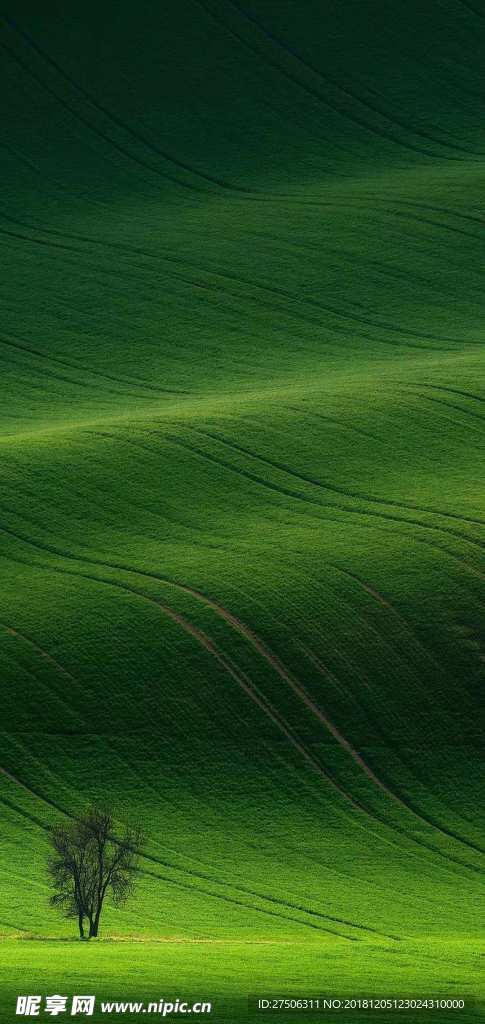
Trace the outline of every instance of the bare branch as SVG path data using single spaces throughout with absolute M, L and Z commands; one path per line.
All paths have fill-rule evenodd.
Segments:
M 109 896 L 116 907 L 122 904 L 134 893 L 140 848 L 145 840 L 141 828 L 127 827 L 119 833 L 116 829 L 114 819 L 109 811 L 93 807 L 79 818 L 53 828 L 50 836 L 52 850 L 47 863 L 47 869 L 54 892 L 49 901 L 50 905 L 58 909 L 68 918 L 77 917 L 81 937 L 84 936 L 83 923 L 86 918 L 89 923 L 89 936 L 97 936 L 101 914 L 105 898 Z

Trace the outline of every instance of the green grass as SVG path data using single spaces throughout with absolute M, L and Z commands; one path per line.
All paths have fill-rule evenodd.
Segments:
M 247 996 L 290 998 L 300 995 L 344 1001 L 366 997 L 415 999 L 417 991 L 437 1000 L 460 996 L 469 1007 L 464 1010 L 423 1011 L 441 1022 L 457 1019 L 471 1022 L 480 1019 L 480 1010 L 469 993 L 479 991 L 480 965 L 468 943 L 459 941 L 407 943 L 400 949 L 383 944 L 365 943 L 352 954 L 352 978 L 349 974 L 348 954 L 336 943 L 324 940 L 296 942 L 263 940 L 253 943 L 235 940 L 133 942 L 57 943 L 49 940 L 45 942 L 5 942 L 2 961 L 8 973 L 0 1004 L 6 1020 L 13 1019 L 18 992 L 24 993 L 26 975 L 29 979 L 30 994 L 49 995 L 97 994 L 94 1022 L 108 1019 L 100 1010 L 100 1001 L 174 1001 L 178 998 L 189 1003 L 210 1000 L 213 1009 L 206 1020 L 266 1020 L 274 1015 L 255 1011 Z M 337 1010 L 323 1014 L 326 1020 L 363 1019 L 395 1020 L 397 1011 L 378 1010 L 364 1015 Z M 278 1012 L 277 1019 L 286 1022 L 301 1016 L 294 1012 Z M 406 1020 L 416 1021 L 424 1016 L 409 1010 L 402 1012 Z M 141 1014 L 123 1013 L 122 1018 L 130 1021 L 141 1020 Z M 53 959 L 56 968 L 46 971 L 46 959 Z M 315 1012 L 304 1015 L 310 1019 L 324 1018 Z M 437 981 L 437 959 L 442 967 Z
M 0 402 L 0 675 L 1 679 L 0 1002 L 8 1015 L 19 983 L 67 988 L 88 969 L 97 992 L 143 999 L 160 981 L 220 999 L 224 1020 L 242 1015 L 253 976 L 262 990 L 300 992 L 324 984 L 343 991 L 479 994 L 477 965 L 483 948 L 483 662 L 485 654 L 484 361 L 483 59 L 485 20 L 484 0 L 343 0 L 236 3 L 225 0 L 67 6 L 17 0 L 2 28 L 2 88 L 9 102 L 2 128 Z M 93 801 L 107 801 L 120 820 L 140 820 L 147 834 L 136 901 L 106 915 L 101 932 L 126 941 L 71 946 L 74 928 L 47 908 L 47 828 Z

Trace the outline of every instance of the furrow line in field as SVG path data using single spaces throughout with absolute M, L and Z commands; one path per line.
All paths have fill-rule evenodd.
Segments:
M 338 936 L 349 941 L 359 941 L 356 936 L 350 936 L 343 933 L 316 923 L 287 914 L 282 914 L 263 906 L 258 907 L 243 900 L 239 900 L 226 894 L 212 891 L 196 885 L 191 882 L 187 882 L 151 871 L 145 867 L 139 867 L 139 874 L 161 880 L 172 886 L 195 892 L 199 892 L 216 899 L 238 905 L 255 912 L 290 921 L 312 929 Z M 28 820 L 40 828 L 46 833 L 50 833 L 50 828 L 40 819 L 32 814 L 1 795 L 0 802 L 7 806 L 16 813 Z M 155 863 L 164 863 L 142 852 L 141 857 Z M 231 883 L 220 883 L 229 888 L 234 888 Z M 260 900 L 264 901 L 268 897 L 262 896 Z M 183 873 L 183 869 L 176 869 Z M 66 816 L 67 812 L 62 811 Z M 4 771 L 0 768 L 0 773 Z
M 289 674 L 277 657 L 267 652 L 265 656 L 277 672 L 299 696 L 307 708 L 316 716 L 361 769 L 374 784 L 414 816 L 436 830 L 470 848 L 479 853 L 484 852 L 480 847 L 464 838 L 440 825 L 423 815 L 396 792 L 392 791 L 384 781 L 378 778 L 372 769 L 327 716 L 314 702 L 299 683 Z M 4 531 L 29 544 L 76 561 L 83 563 L 89 561 L 80 557 L 65 553 L 48 546 L 37 544 L 12 530 L 2 527 Z M 158 602 L 121 583 L 113 581 L 104 581 L 139 595 L 161 607 Z M 111 569 L 124 567 L 110 565 L 110 563 L 91 561 L 91 564 L 103 564 Z M 98 578 L 90 577 L 100 582 Z M 173 618 L 176 613 L 171 613 Z M 337 788 L 341 789 L 338 783 Z
M 462 7 L 463 7 L 481 21 L 485 20 L 485 15 L 478 11 L 476 9 L 473 5 L 466 0 L 458 0 Z
M 302 81 L 300 77 L 286 69 L 259 49 L 254 47 L 248 40 L 233 28 L 229 26 L 204 3 L 200 0 L 194 1 L 212 18 L 219 27 L 223 27 L 230 36 L 235 39 L 250 52 L 288 81 L 342 119 L 356 125 L 371 135 L 396 145 L 407 150 L 413 151 L 432 160 L 439 159 L 463 163 L 463 159 L 445 153 L 441 154 L 431 152 L 413 143 L 402 140 L 391 130 L 379 128 L 358 115 L 354 111 L 346 110 L 330 101 L 329 97 L 322 94 L 321 91 Z M 473 160 L 475 156 L 468 151 L 464 150 L 469 160 Z
M 25 374 L 48 378 L 48 379 L 70 384 L 73 388 L 81 388 L 90 391 L 91 396 L 93 393 L 93 387 L 97 386 L 99 394 L 100 390 L 108 395 L 114 395 L 119 398 L 132 397 L 129 393 L 117 390 L 104 384 L 101 386 L 97 383 L 78 380 L 71 378 L 44 366 L 36 366 L 32 364 L 24 364 L 14 357 L 3 354 L 0 358 L 3 362 L 16 367 Z M 139 398 L 157 400 L 157 396 L 135 393 L 135 397 Z
M 186 258 L 165 253 L 156 253 L 119 243 L 111 243 L 89 237 L 43 228 L 27 227 L 31 230 L 41 231 L 44 233 L 116 249 L 127 254 L 136 254 L 167 263 L 189 267 L 199 273 L 203 273 L 264 292 L 290 302 L 305 306 L 350 322 L 401 335 L 400 341 L 395 343 L 389 339 L 380 338 L 353 328 L 354 332 L 362 338 L 383 344 L 403 346 L 422 351 L 452 351 L 452 349 L 439 347 L 435 344 L 430 346 L 403 341 L 402 336 L 412 337 L 433 341 L 443 341 L 455 345 L 462 343 L 460 339 L 446 336 L 439 337 L 426 331 L 417 331 L 385 322 L 381 324 L 373 320 L 349 312 L 345 312 L 311 297 L 293 293 L 284 288 L 272 286 L 231 273 L 225 270 L 201 267 Z M 217 285 L 206 284 L 178 275 L 173 275 L 174 279 L 181 280 L 193 286 L 218 290 Z M 348 335 L 348 328 L 334 324 L 325 324 L 326 329 Z M 12 236 L 35 242 L 35 239 L 11 232 Z M 292 310 L 291 313 L 310 323 L 315 323 Z M 2 216 L 11 222 L 13 218 L 7 216 L 2 212 Z M 15 221 L 20 226 L 24 226 L 23 222 Z M 79 256 L 79 249 L 72 252 Z M 245 297 L 236 295 L 237 299 Z
M 250 685 L 247 677 L 236 668 L 230 659 L 223 655 L 209 637 L 168 606 L 122 584 L 99 579 L 95 577 L 87 577 L 93 581 L 118 586 L 155 605 L 200 642 L 223 666 L 247 693 L 285 734 L 302 755 L 311 763 L 312 767 L 335 785 L 356 806 L 360 806 L 343 790 L 335 782 L 292 735 L 275 709 L 258 693 L 256 688 Z M 382 934 L 376 929 L 335 917 L 292 902 L 263 894 L 245 887 L 191 869 L 176 865 L 149 854 L 143 851 L 143 857 L 185 874 L 217 883 L 270 902 L 303 912 L 312 916 L 332 921 L 362 930 Z M 68 812 L 48 798 L 41 795 L 4 768 L 0 767 L 0 772 L 11 781 L 23 789 L 30 795 L 50 805 L 63 814 L 72 817 Z M 385 937 L 398 938 L 392 934 Z
M 138 130 L 127 123 L 103 104 L 63 69 L 59 63 L 42 48 L 38 44 L 33 38 L 16 24 L 11 17 L 7 16 L 7 21 L 11 29 L 19 35 L 26 44 L 30 47 L 97 111 L 123 131 L 156 155 L 180 170 L 187 172 L 193 176 L 202 180 L 212 186 L 216 185 L 222 189 L 244 194 L 252 194 L 250 190 L 215 177 L 201 170 L 194 167 L 164 150 Z M 195 187 L 181 179 L 171 178 L 176 184 L 193 189 Z
M 263 26 L 257 19 L 234 0 L 225 1 L 230 6 L 249 22 L 268 40 L 317 78 L 321 80 L 325 87 L 330 86 L 345 95 L 353 102 L 367 109 L 373 114 L 385 119 L 399 128 L 423 139 L 427 142 L 457 151 L 473 158 L 478 154 L 455 143 L 447 142 L 436 138 L 416 126 L 400 119 L 373 105 L 366 99 L 358 95 L 346 85 L 336 81 L 315 66 Z M 416 149 L 416 147 L 386 133 L 386 137 L 390 137 L 395 142 Z M 417 150 L 426 154 L 440 158 L 441 154 L 431 154 L 424 150 Z M 378 128 L 365 124 L 371 130 L 381 133 Z M 344 117 L 345 112 L 339 111 Z M 387 130 L 383 128 L 382 133 Z
M 446 860 L 476 872 L 480 873 L 480 869 L 475 865 L 462 860 L 427 843 L 412 833 L 406 831 L 395 824 L 389 822 L 364 806 L 360 801 L 356 801 L 335 779 L 327 770 L 319 766 L 319 771 L 345 798 L 350 801 L 357 810 L 361 811 L 381 824 L 390 828 L 414 842 L 418 845 L 442 857 Z M 52 571 L 72 575 L 82 576 L 99 584 L 104 584 L 127 591 L 163 609 L 161 604 L 141 592 L 118 581 L 100 578 L 79 570 L 62 569 L 57 566 L 52 567 Z M 451 838 L 471 847 L 478 852 L 483 852 L 466 841 L 456 836 L 449 834 L 438 826 L 434 826 L 425 818 L 411 808 L 391 791 L 385 784 L 377 780 L 379 788 L 417 818 Z M 337 737 L 341 735 L 337 729 L 334 733 L 327 723 L 327 717 L 317 709 L 317 716 L 339 743 Z M 363 769 L 365 762 L 360 765 L 361 756 L 354 750 L 356 763 L 361 767 L 366 775 L 373 781 L 377 779 L 371 769 Z M 342 737 L 342 747 L 353 756 L 353 749 L 350 743 Z M 89 564 L 88 560 L 75 556 L 63 554 L 63 557 L 70 558 L 80 562 Z M 311 709 L 313 703 L 307 697 L 303 690 L 302 700 Z M 102 564 L 110 568 L 120 568 L 107 563 L 93 563 Z M 4 532 L 10 533 L 14 536 L 19 536 L 3 527 Z M 295 692 L 303 689 L 297 684 Z M 13 561 L 23 561 L 17 558 L 12 558 Z M 138 570 L 127 570 L 136 574 Z M 49 567 L 38 565 L 40 569 Z M 43 547 L 27 541 L 35 546 Z M 32 565 L 32 563 L 26 562 L 24 564 Z M 138 575 L 147 575 L 142 572 Z
M 408 511 L 417 511 L 427 514 L 436 515 L 466 523 L 485 526 L 485 521 L 478 517 L 467 517 L 448 511 L 399 501 L 393 498 L 383 499 L 362 492 L 348 490 L 299 472 L 285 464 L 258 454 L 218 434 L 214 434 L 199 428 L 191 427 L 195 432 L 205 436 L 273 468 L 292 476 L 301 481 L 347 498 L 360 500 L 374 504 L 394 507 Z M 485 543 L 450 528 L 427 523 L 417 520 L 401 517 L 397 521 L 453 534 L 479 547 L 485 548 Z M 363 515 L 372 514 L 366 510 Z M 386 518 L 396 518 L 386 514 Z
M 21 788 L 31 796 L 45 803 L 61 814 L 66 815 L 66 813 L 61 806 L 51 799 L 38 793 L 38 792 L 21 781 L 13 774 L 1 766 L 0 767 L 0 773 L 10 781 Z M 47 829 L 47 826 L 37 818 L 31 815 L 32 820 L 37 824 L 40 824 L 43 829 Z
M 82 365 L 46 353 L 21 343 L 17 340 L 13 341 L 10 336 L 8 339 L 4 335 L 0 337 L 0 343 L 13 348 L 19 351 L 34 355 L 39 358 L 54 362 L 72 369 L 90 374 L 91 375 L 114 383 L 125 384 L 132 387 L 135 386 L 152 391 L 158 392 L 163 395 L 185 395 L 190 393 L 180 389 L 167 389 L 142 381 L 131 378 L 123 378 L 115 377 Z M 123 395 L 126 393 L 118 391 L 113 393 L 119 395 Z
M 425 401 L 437 404 L 444 408 L 451 410 L 453 409 L 466 415 L 485 422 L 485 417 L 466 408 L 458 406 L 454 403 L 428 395 L 420 394 L 416 392 L 417 397 Z M 467 428 L 472 430 L 479 434 L 483 439 L 483 430 L 480 430 L 476 425 L 467 423 Z M 446 417 L 448 421 L 454 423 L 456 426 L 456 417 Z
M 122 589 L 142 599 L 158 608 L 201 644 L 209 653 L 213 655 L 226 671 L 273 722 L 311 766 L 336 788 L 354 807 L 365 810 L 312 756 L 295 737 L 277 711 L 247 678 L 245 674 L 238 670 L 228 656 L 222 654 L 213 641 L 184 617 L 165 604 L 141 592 L 118 581 L 103 579 L 84 572 L 64 569 L 54 565 L 50 571 L 82 576 L 95 582 Z M 88 560 L 74 556 L 63 554 L 62 557 L 89 564 Z M 106 567 L 115 568 L 107 563 L 103 563 Z M 47 568 L 45 565 L 38 568 Z
M 0 925 L 8 928 L 14 931 L 20 932 L 24 933 L 29 934 L 29 930 L 25 928 L 18 925 L 15 925 L 0 918 Z
M 203 267 L 184 257 L 165 252 L 153 252 L 123 243 L 108 242 L 87 236 L 59 231 L 43 227 L 36 227 L 14 219 L 2 211 L 1 216 L 12 223 L 27 229 L 117 250 L 129 254 L 136 254 L 165 263 L 188 267 L 196 272 L 223 279 L 273 295 L 296 304 L 305 306 L 350 322 L 360 324 L 382 331 L 387 331 L 401 336 L 399 342 L 394 343 L 388 338 L 378 337 L 353 328 L 357 336 L 383 344 L 404 346 L 421 351 L 439 351 L 448 352 L 454 349 L 441 347 L 435 344 L 430 346 L 402 341 L 403 336 L 435 342 L 447 342 L 452 345 L 463 344 L 461 339 L 444 335 L 438 336 L 428 331 L 418 331 L 385 321 L 381 323 L 368 317 L 364 317 L 329 305 L 307 295 L 296 294 L 284 288 L 264 284 L 259 280 L 252 280 L 219 268 Z M 174 274 L 174 279 L 184 281 L 192 286 L 219 291 L 217 284 L 213 285 Z M 348 335 L 348 328 L 334 324 L 323 325 L 328 330 Z M 292 310 L 291 314 L 311 323 L 315 322 Z M 37 240 L 19 234 L 17 237 L 32 241 Z M 77 256 L 80 250 L 72 250 Z M 245 298 L 235 293 L 236 298 Z
M 53 89 L 48 85 L 6 44 L 2 42 L 0 46 L 19 67 L 34 81 L 52 97 L 77 120 L 100 140 L 132 162 L 155 175 L 159 176 L 177 186 L 189 189 L 195 192 L 201 192 L 197 187 L 156 168 L 120 145 L 94 125 L 73 107 Z
M 303 702 L 331 733 L 337 741 L 348 753 L 369 778 L 384 792 L 403 806 L 412 814 L 433 828 L 478 852 L 484 852 L 480 847 L 455 833 L 446 829 L 421 813 L 380 779 L 376 775 L 361 756 L 335 726 L 328 717 L 312 700 L 301 685 L 292 677 L 278 658 L 269 651 L 256 636 L 248 631 L 245 635 L 279 674 L 301 698 Z M 132 592 L 158 606 L 201 642 L 213 654 L 245 690 L 248 684 L 234 676 L 234 669 L 219 652 L 211 647 L 212 642 L 186 620 L 184 625 L 184 617 L 158 602 L 123 584 L 112 581 L 104 581 Z M 347 799 L 360 809 L 367 810 L 357 802 L 324 770 L 319 765 L 318 768 Z M 304 748 L 300 748 L 300 753 L 313 762 L 311 756 L 304 752 Z M 234 616 L 230 619 L 233 625 L 242 626 Z M 288 733 L 286 737 L 292 741 Z M 258 697 L 255 702 L 260 704 Z
M 312 922 L 304 920 L 263 907 L 258 907 L 252 904 L 221 893 L 217 893 L 213 891 L 177 880 L 171 878 L 143 868 L 141 873 L 166 882 L 171 885 L 191 891 L 201 892 L 203 894 L 222 901 L 237 905 L 255 912 L 264 914 L 284 920 L 288 920 L 301 925 L 321 932 L 325 932 L 352 942 L 359 942 L 358 938 Z
M 316 418 L 325 422 L 329 422 L 337 426 L 342 430 L 346 430 L 381 444 L 386 444 L 386 439 L 370 433 L 359 428 L 352 424 L 344 422 L 336 417 L 329 416 L 320 412 L 316 412 L 305 405 L 298 406 L 286 405 L 289 410 L 298 414 L 304 413 L 308 417 Z
M 454 395 L 457 395 L 461 397 L 470 398 L 482 404 L 485 404 L 485 397 L 474 393 L 443 385 L 439 385 L 427 382 L 423 382 L 415 386 L 420 386 L 436 390 L 448 392 Z
M 421 225 L 429 225 L 477 241 L 484 241 L 476 235 L 450 224 L 436 221 L 422 215 L 413 214 L 407 211 L 402 211 L 392 210 L 393 216 L 407 220 L 412 221 Z
M 24 643 L 47 663 L 66 678 L 77 686 L 79 685 L 73 676 L 51 655 L 27 636 L 18 630 L 0 621 L 0 629 L 2 629 L 8 634 L 20 640 Z M 68 717 L 79 722 L 86 728 L 86 720 L 78 709 L 74 710 L 64 696 L 36 676 L 35 673 L 28 673 L 33 674 L 37 684 L 49 693 L 49 698 L 56 702 L 67 712 Z

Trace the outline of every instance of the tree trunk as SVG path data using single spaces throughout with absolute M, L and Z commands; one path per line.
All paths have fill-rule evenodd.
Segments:
M 84 939 L 84 936 L 83 917 L 82 913 L 79 913 L 78 917 L 78 921 L 80 937 L 82 939 Z
M 96 912 L 94 918 L 90 920 L 90 926 L 89 937 L 98 937 L 99 924 L 101 909 L 100 907 Z

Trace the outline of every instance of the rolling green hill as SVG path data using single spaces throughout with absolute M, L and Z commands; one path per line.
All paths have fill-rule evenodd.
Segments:
M 1 693 L 0 1000 L 10 1021 L 19 991 L 71 991 L 74 978 L 107 995 L 139 999 L 163 985 L 218 1000 L 226 1021 L 239 1018 L 250 992 L 479 996 L 483 991 L 485 550 L 484 437 L 485 15 L 484 0 L 244 0 L 66 4 L 16 0 L 1 24 L 1 92 L 8 100 L 2 126 L 0 387 L 0 657 Z M 137 900 L 106 914 L 102 933 L 125 942 L 54 945 L 75 930 L 47 907 L 47 829 L 93 801 L 110 804 L 119 820 L 141 820 L 147 834 Z

